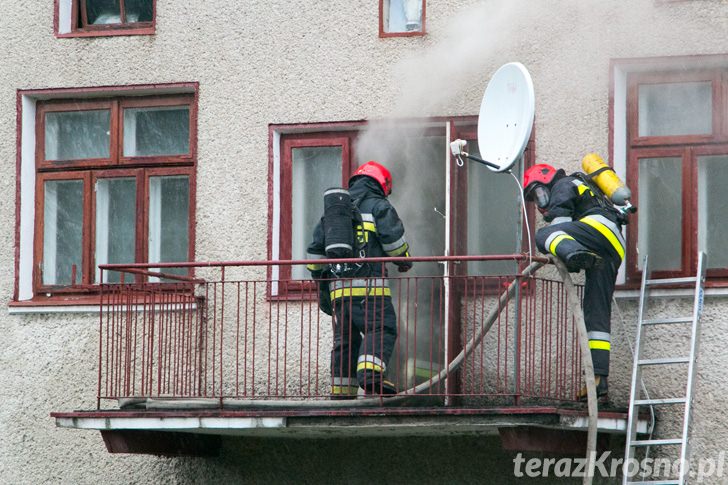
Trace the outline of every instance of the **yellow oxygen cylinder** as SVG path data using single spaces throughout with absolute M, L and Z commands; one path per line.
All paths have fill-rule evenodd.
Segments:
M 582 162 L 582 168 L 588 176 L 601 169 L 604 169 L 592 179 L 602 191 L 614 204 L 622 206 L 629 205 L 629 200 L 631 197 L 631 190 L 622 182 L 613 169 L 608 166 L 598 154 L 594 153 L 590 153 L 583 157 Z

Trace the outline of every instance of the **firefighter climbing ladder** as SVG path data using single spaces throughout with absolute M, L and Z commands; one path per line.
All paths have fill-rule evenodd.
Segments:
M 700 336 L 700 318 L 702 310 L 706 269 L 706 255 L 702 251 L 698 255 L 697 275 L 692 277 L 661 279 L 648 279 L 647 257 L 644 263 L 639 303 L 639 315 L 632 376 L 625 459 L 625 464 L 634 456 L 637 448 L 675 446 L 680 446 L 680 468 L 678 478 L 670 480 L 660 479 L 650 481 L 640 481 L 638 476 L 630 477 L 625 473 L 623 484 L 671 484 L 682 485 L 686 483 L 688 471 L 686 467 L 689 456 L 689 431 L 696 370 L 696 365 Z M 693 306 L 692 315 L 685 317 L 645 319 L 648 292 L 651 288 L 669 285 L 685 285 L 694 283 Z M 682 436 L 677 438 L 638 440 L 637 435 L 637 426 L 640 407 L 649 406 L 684 406 Z M 681 354 L 659 358 L 643 358 L 644 333 L 645 327 L 652 326 L 681 325 L 691 324 L 691 334 L 688 355 Z M 640 390 L 643 383 L 642 371 L 645 366 L 667 366 L 688 366 L 685 396 L 653 399 L 646 395 L 643 400 L 640 396 Z

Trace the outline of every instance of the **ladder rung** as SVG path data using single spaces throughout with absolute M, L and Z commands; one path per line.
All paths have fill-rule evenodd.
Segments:
M 631 485 L 677 485 L 681 484 L 679 480 L 657 480 L 653 481 L 639 481 L 635 482 L 631 481 L 625 482 L 626 484 Z
M 696 277 L 683 277 L 679 278 L 653 279 L 649 279 L 645 281 L 645 286 L 673 285 L 674 284 L 696 283 L 697 279 Z
M 655 439 L 653 440 L 642 440 L 632 441 L 631 446 L 637 447 L 640 446 L 659 446 L 678 445 L 682 445 L 683 441 L 682 439 Z
M 642 405 L 661 405 L 666 404 L 664 405 L 675 404 L 683 404 L 687 402 L 687 398 L 666 398 L 664 399 L 650 399 L 636 400 L 632 403 L 637 406 Z
M 662 319 L 656 319 L 644 320 L 641 325 L 671 324 L 690 323 L 694 322 L 693 321 L 693 317 L 691 316 L 689 317 L 668 318 Z
M 676 364 L 687 363 L 690 361 L 689 357 L 681 357 L 677 358 L 668 358 L 648 359 L 644 359 L 638 360 L 637 365 L 659 365 Z

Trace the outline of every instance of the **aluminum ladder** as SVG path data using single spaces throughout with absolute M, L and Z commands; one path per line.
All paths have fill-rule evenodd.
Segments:
M 693 277 L 658 279 L 648 279 L 647 256 L 644 261 L 639 302 L 639 313 L 631 385 L 629 412 L 624 466 L 626 471 L 630 459 L 634 458 L 636 449 L 652 446 L 680 446 L 680 465 L 678 479 L 660 479 L 639 481 L 636 476 L 631 478 L 624 474 L 623 485 L 637 485 L 641 484 L 680 485 L 685 484 L 690 470 L 686 466 L 689 455 L 689 433 L 691 414 L 691 407 L 694 391 L 700 335 L 700 318 L 702 312 L 706 271 L 706 254 L 702 251 L 698 255 L 697 275 Z M 694 284 L 693 307 L 692 315 L 674 318 L 645 319 L 645 315 L 647 294 L 651 288 L 670 285 L 687 285 Z M 691 324 L 691 331 L 689 355 L 670 356 L 648 359 L 642 358 L 643 336 L 644 328 L 648 326 L 683 325 Z M 681 438 L 655 439 L 637 439 L 637 428 L 639 411 L 642 406 L 684 406 L 682 433 Z M 686 391 L 684 396 L 658 399 L 650 399 L 648 394 L 642 400 L 640 393 L 642 383 L 642 369 L 647 366 L 684 365 L 688 365 L 687 374 Z

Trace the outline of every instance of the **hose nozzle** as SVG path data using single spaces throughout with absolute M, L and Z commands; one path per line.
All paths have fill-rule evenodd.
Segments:
M 619 207 L 619 209 L 622 213 L 626 215 L 636 213 L 637 211 L 637 207 L 633 206 L 628 199 L 623 205 L 623 207 Z

